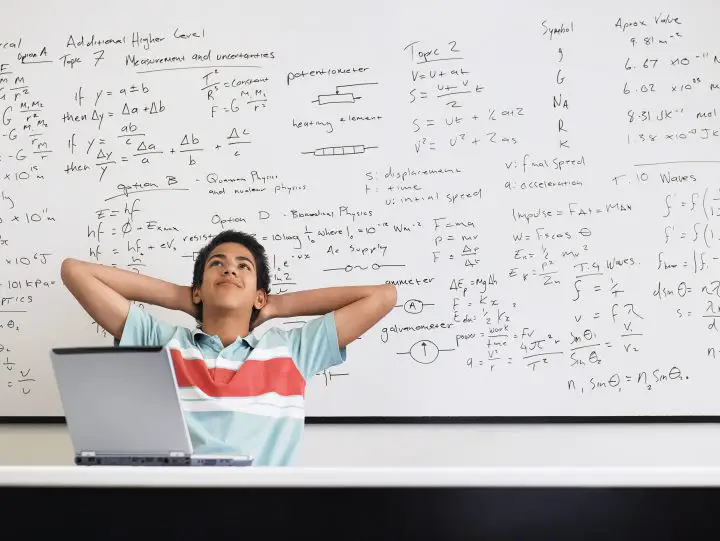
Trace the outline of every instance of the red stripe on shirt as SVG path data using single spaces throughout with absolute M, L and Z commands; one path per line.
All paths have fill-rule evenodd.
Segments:
M 305 381 L 292 359 L 288 357 L 279 357 L 261 361 L 253 360 L 246 360 L 237 371 L 224 368 L 208 369 L 203 359 L 185 359 L 178 350 L 170 349 L 177 380 L 178 387 L 197 387 L 210 397 L 244 397 L 257 396 L 272 392 L 285 396 L 304 395 Z

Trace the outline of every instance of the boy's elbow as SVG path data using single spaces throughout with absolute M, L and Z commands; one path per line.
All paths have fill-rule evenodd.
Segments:
M 66 258 L 61 262 L 60 275 L 63 283 L 67 284 L 67 280 L 70 275 L 73 271 L 74 268 L 76 268 L 78 261 L 72 258 Z
M 83 261 L 77 259 L 71 258 L 66 258 L 61 262 L 60 275 L 61 279 L 64 285 L 68 287 L 78 275 L 78 272 L 82 269 Z
M 384 284 L 381 286 L 382 290 L 382 294 L 383 304 L 387 312 L 389 312 L 396 305 L 397 301 L 397 287 L 393 284 Z

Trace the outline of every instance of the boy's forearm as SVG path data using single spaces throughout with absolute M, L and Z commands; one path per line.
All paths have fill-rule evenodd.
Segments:
M 348 305 L 361 299 L 374 295 L 381 295 L 388 286 L 384 285 L 374 286 L 348 286 L 313 289 L 277 295 L 271 295 L 274 306 L 271 317 L 292 317 L 310 315 L 323 315 Z
M 86 261 L 74 260 L 74 265 L 79 265 L 83 272 L 87 272 L 127 299 L 133 301 L 156 305 L 167 309 L 180 310 L 191 313 L 193 306 L 189 286 L 182 286 L 160 279 L 130 271 L 109 266 Z

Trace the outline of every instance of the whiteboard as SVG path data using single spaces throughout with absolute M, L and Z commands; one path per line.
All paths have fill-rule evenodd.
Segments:
M 720 414 L 720 249 L 720 43 L 715 2 L 444 1 L 288 2 L 128 2 L 104 4 L 74 0 L 62 3 L 5 0 L 0 35 L 0 375 L 0 418 L 63 417 L 47 353 L 52 346 L 106 345 L 112 341 L 82 310 L 58 279 L 62 258 L 79 257 L 189 285 L 194 255 L 213 235 L 231 227 L 255 234 L 271 254 L 273 294 L 338 285 L 395 283 L 399 302 L 389 315 L 348 348 L 348 362 L 311 378 L 306 394 L 308 418 L 358 419 L 712 416 Z M 193 326 L 189 317 L 148 305 L 145 309 L 168 321 Z M 268 322 L 290 329 L 304 318 Z

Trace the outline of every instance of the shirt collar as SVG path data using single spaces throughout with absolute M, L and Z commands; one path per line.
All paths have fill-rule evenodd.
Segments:
M 239 338 L 242 340 L 251 348 L 255 348 L 258 342 L 258 339 L 251 331 L 247 336 Z M 212 337 L 199 328 L 195 328 L 192 332 L 192 338 L 197 342 L 198 337 L 201 336 Z

